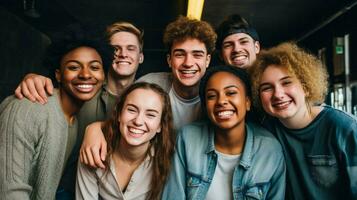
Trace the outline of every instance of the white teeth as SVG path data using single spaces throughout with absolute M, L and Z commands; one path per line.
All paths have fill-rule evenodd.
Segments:
M 239 60 L 243 60 L 247 58 L 247 56 L 245 55 L 238 55 L 240 56 L 236 56 L 232 59 L 239 61 Z
M 290 104 L 290 101 L 287 101 L 283 102 L 277 103 L 272 106 L 276 107 L 284 107 Z
M 135 134 L 143 134 L 144 132 L 145 131 L 133 128 L 129 128 L 129 131 Z
M 225 111 L 221 112 L 218 112 L 218 116 L 220 117 L 224 117 L 231 116 L 233 113 L 233 111 Z
M 195 70 L 181 70 L 181 73 L 186 74 L 193 74 L 197 71 Z
M 89 88 L 93 88 L 93 85 L 84 84 L 86 85 L 82 84 L 84 85 L 77 85 L 78 88 L 88 89 Z

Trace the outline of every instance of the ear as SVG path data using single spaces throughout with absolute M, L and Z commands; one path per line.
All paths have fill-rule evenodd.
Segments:
M 166 57 L 167 58 L 167 62 L 170 68 L 171 68 L 171 58 L 170 54 L 167 54 Z
M 208 68 L 211 60 L 211 54 L 208 54 L 206 57 L 206 68 Z
M 259 41 L 255 41 L 254 43 L 256 55 L 257 54 L 260 52 L 260 45 Z
M 141 65 L 143 63 L 144 59 L 144 54 L 142 53 L 140 53 L 139 62 Z
M 249 97 L 246 97 L 246 110 L 249 111 L 251 110 L 251 101 Z
M 160 133 L 162 128 L 162 126 L 160 125 L 156 132 L 156 133 Z
M 61 73 L 59 69 L 56 69 L 55 72 L 55 77 L 58 83 L 62 82 L 61 81 Z

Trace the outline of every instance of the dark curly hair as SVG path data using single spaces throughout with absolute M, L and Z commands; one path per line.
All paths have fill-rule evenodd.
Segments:
M 197 39 L 205 44 L 208 54 L 212 54 L 215 48 L 215 44 L 217 36 L 212 26 L 207 22 L 194 19 L 186 18 L 188 17 L 179 16 L 176 20 L 167 25 L 163 37 L 163 41 L 169 52 L 171 51 L 171 48 L 174 42 L 186 40 L 188 38 L 192 38 Z
M 55 33 L 52 38 L 52 42 L 47 49 L 43 63 L 44 66 L 48 67 L 50 73 L 50 77 L 54 80 L 54 74 L 55 70 L 60 68 L 60 63 L 62 58 L 69 52 L 77 48 L 82 47 L 89 47 L 95 49 L 101 57 L 103 63 L 103 67 L 106 74 L 108 67 L 112 64 L 114 50 L 111 46 L 107 44 L 106 40 L 102 37 L 97 37 L 94 32 L 90 29 L 77 24 L 70 25 L 61 32 Z

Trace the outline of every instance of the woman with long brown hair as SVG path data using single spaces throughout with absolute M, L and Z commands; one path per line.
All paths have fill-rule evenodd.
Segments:
M 111 119 L 104 124 L 103 129 L 108 146 L 108 153 L 106 161 L 106 169 L 93 169 L 80 163 L 78 167 L 76 190 L 76 198 L 79 199 L 142 199 L 159 199 L 170 168 L 170 160 L 173 153 L 174 145 L 174 135 L 172 123 L 172 115 L 170 101 L 168 95 L 158 85 L 142 82 L 131 85 L 121 96 L 116 106 Z

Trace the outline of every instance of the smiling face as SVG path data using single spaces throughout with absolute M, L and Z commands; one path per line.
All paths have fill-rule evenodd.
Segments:
M 249 99 L 246 95 L 245 86 L 241 80 L 236 76 L 230 73 L 226 72 L 217 72 L 209 78 L 206 86 L 205 93 L 205 97 L 207 113 L 209 118 L 212 122 L 217 127 L 223 130 L 229 130 L 234 128 L 238 126 L 244 126 L 246 113 L 250 109 L 251 103 Z
M 269 114 L 280 119 L 281 121 L 295 119 L 299 120 L 304 118 L 304 114 L 308 110 L 305 100 L 305 93 L 303 87 L 298 79 L 294 76 L 290 75 L 286 67 L 274 65 L 269 65 L 265 70 L 262 75 L 260 83 L 259 92 L 262 105 L 263 109 Z
M 200 80 L 204 74 L 209 64 L 211 56 L 207 54 L 207 50 L 204 43 L 196 39 L 189 38 L 182 41 L 177 41 L 173 43 L 171 50 L 170 55 L 168 55 L 167 61 L 172 70 L 174 78 L 174 84 L 177 84 L 177 86 L 185 87 L 189 87 L 198 86 Z
M 122 138 L 120 141 L 126 145 L 133 146 L 148 146 L 150 141 L 157 133 L 161 132 L 161 119 L 163 107 L 163 103 L 161 97 L 155 92 L 149 89 L 143 89 L 139 88 L 134 90 L 127 96 L 122 109 L 118 118 L 119 123 L 119 127 Z
M 117 76 L 126 77 L 135 76 L 137 70 L 139 65 L 143 62 L 143 54 L 140 49 L 139 39 L 134 34 L 129 32 L 121 31 L 121 32 L 114 33 L 110 39 L 110 43 L 115 49 L 115 58 L 113 62 L 111 72 L 114 72 Z
M 223 41 L 221 51 L 221 56 L 223 60 L 226 64 L 231 65 L 242 68 L 246 68 L 252 65 L 252 64 L 256 59 L 256 57 L 260 50 L 260 45 L 258 41 L 254 41 L 248 34 L 242 33 L 237 33 L 227 36 Z
M 64 90 L 66 94 L 77 100 L 82 101 L 86 101 L 91 99 L 97 92 L 101 87 L 105 77 L 104 74 L 102 59 L 96 50 L 92 48 L 88 47 L 79 47 L 69 52 L 62 57 L 59 70 L 56 70 L 56 78 L 61 86 L 61 90 Z

